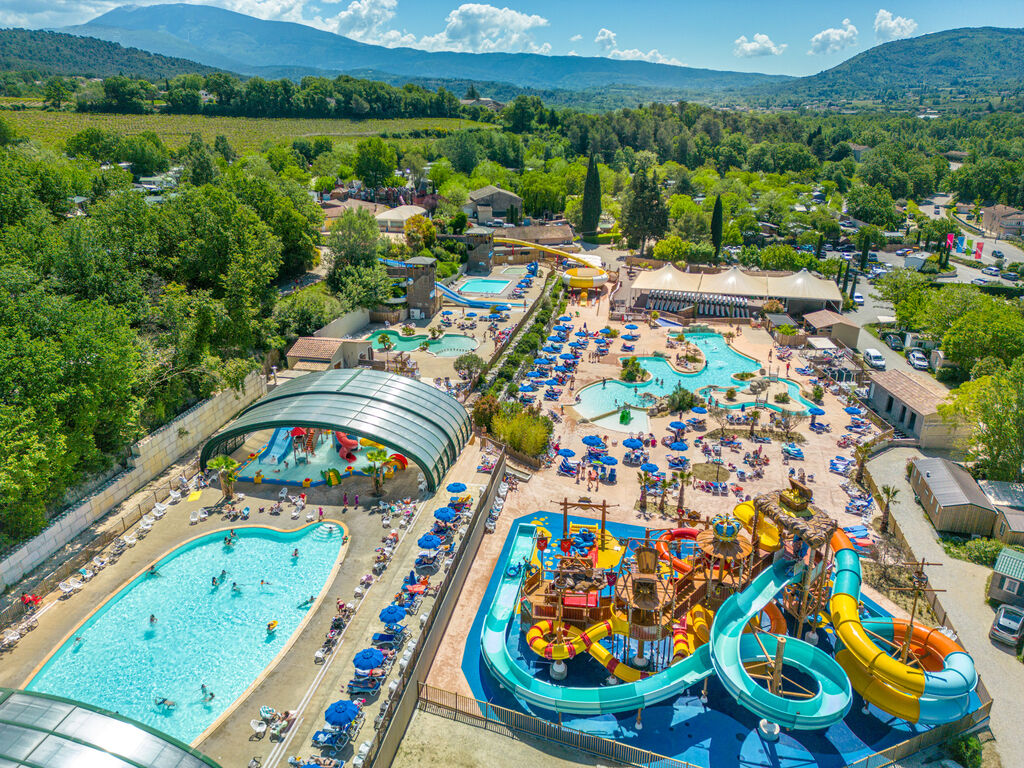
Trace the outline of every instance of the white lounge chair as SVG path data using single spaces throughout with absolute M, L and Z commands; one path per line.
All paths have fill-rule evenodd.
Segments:
M 144 516 L 141 520 L 139 525 L 138 532 L 138 536 L 144 536 L 152 529 L 154 520 L 148 516 Z
M 76 590 L 80 590 L 84 587 L 84 583 L 78 577 L 72 576 L 65 581 L 70 585 Z
M 71 583 L 67 581 L 61 581 L 58 586 L 62 592 L 63 596 L 69 596 L 73 594 L 77 589 L 77 587 Z
M 300 513 L 300 508 L 298 507 L 294 507 L 291 513 L 291 519 L 295 520 L 299 519 Z
M 93 559 L 91 563 L 93 567 L 96 571 L 103 569 L 107 565 L 109 561 L 105 558 L 97 554 Z
M 151 512 L 154 519 L 158 520 L 162 518 L 166 513 L 168 509 L 167 505 L 160 503 L 156 503 L 153 508 Z
M 190 514 L 189 520 L 191 525 L 197 524 L 199 521 L 199 510 L 193 510 Z
M 306 518 L 306 522 L 313 522 L 315 515 L 311 508 L 307 513 Z
M 262 739 L 266 732 L 267 728 L 267 723 L 262 720 L 253 719 L 250 723 L 251 727 L 253 730 L 253 734 L 250 738 L 250 740 L 257 740 Z
M 288 491 L 287 487 L 282 487 L 278 495 L 278 499 L 283 502 L 288 496 Z
M 21 636 L 17 631 L 8 628 L 4 630 L 3 634 L 0 637 L 0 650 L 13 648 L 21 637 Z
M 203 507 L 198 510 L 199 522 L 207 519 L 209 514 L 207 508 Z
M 125 544 L 129 547 L 134 546 L 137 542 L 137 537 L 131 536 L 133 535 L 126 534 L 123 538 Z
M 95 575 L 94 572 L 86 567 L 87 568 L 81 568 L 78 573 L 83 581 L 89 581 Z
M 170 498 L 171 503 L 176 503 L 180 501 L 182 497 L 180 492 L 176 490 L 171 490 L 169 496 L 169 500 Z

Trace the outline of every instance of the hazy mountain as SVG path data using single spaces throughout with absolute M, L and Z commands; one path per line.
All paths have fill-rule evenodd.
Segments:
M 931 90 L 954 88 L 972 91 L 990 91 L 1003 87 L 1019 88 L 1024 77 L 1024 29 L 982 27 L 954 29 L 886 43 L 867 50 L 832 68 L 815 75 L 757 89 L 760 93 L 786 96 L 796 99 L 845 99 L 883 96 L 892 90 L 898 96 L 910 89 L 924 88 Z
M 29 70 L 44 74 L 77 75 L 103 77 L 121 74 L 158 80 L 186 73 L 215 71 L 210 67 L 193 61 L 156 54 L 134 48 L 128 48 L 103 40 L 40 30 L 4 29 L 0 31 L 0 70 Z
M 722 71 L 596 57 L 550 56 L 531 54 L 430 52 L 407 48 L 389 48 L 361 43 L 339 35 L 290 22 L 266 21 L 219 8 L 189 4 L 166 4 L 162 5 L 118 7 L 85 24 L 61 30 L 72 34 L 85 35 L 249 74 L 287 67 L 291 73 L 362 70 L 371 69 L 404 77 L 457 79 L 505 82 L 524 87 L 580 90 L 614 83 L 702 92 L 716 92 L 790 80 L 784 76 Z

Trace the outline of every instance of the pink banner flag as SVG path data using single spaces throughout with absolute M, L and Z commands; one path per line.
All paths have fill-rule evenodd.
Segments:
M 978 242 L 975 247 L 974 258 L 977 260 L 981 260 L 982 256 L 983 246 L 983 242 Z
M 952 248 L 954 241 L 954 234 L 950 232 L 947 236 L 946 244 L 947 248 Z

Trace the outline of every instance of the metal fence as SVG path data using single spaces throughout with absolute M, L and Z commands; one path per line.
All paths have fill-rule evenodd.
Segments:
M 481 497 L 447 574 L 440 584 L 438 593 L 422 627 L 412 655 L 408 662 L 399 665 L 399 675 L 390 685 L 391 692 L 375 722 L 375 734 L 362 761 L 363 766 L 390 765 L 417 705 L 419 685 L 425 680 L 484 535 L 487 516 L 504 476 L 505 458 L 503 453 L 497 461 L 490 481 Z
M 172 490 L 170 485 L 161 484 L 137 503 L 128 508 L 71 556 L 37 580 L 31 580 L 31 586 L 23 580 L 23 589 L 15 588 L 12 592 L 30 591 L 36 594 L 44 595 L 56 589 L 59 583 L 70 577 L 86 566 L 117 538 L 125 534 L 159 503 L 168 498 Z M 0 629 L 18 623 L 24 616 L 27 608 L 18 600 L 0 610 Z M 193 460 L 180 473 L 190 482 L 199 471 L 198 460 Z
M 690 763 L 563 726 L 553 722 L 421 683 L 419 690 L 419 704 L 426 711 L 496 732 L 509 737 L 528 736 L 556 743 L 622 764 L 642 768 L 696 768 Z

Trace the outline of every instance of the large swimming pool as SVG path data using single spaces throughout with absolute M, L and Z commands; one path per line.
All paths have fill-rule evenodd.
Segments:
M 467 294 L 465 293 L 496 295 L 501 293 L 513 281 L 509 280 L 480 278 L 470 278 L 463 283 L 458 289 L 458 293 Z
M 373 345 L 374 349 L 382 349 L 379 339 L 381 335 L 388 336 L 392 341 L 394 350 L 407 352 L 417 350 L 425 340 L 428 345 L 428 351 L 436 356 L 443 357 L 456 357 L 464 353 L 475 350 L 479 344 L 478 340 L 463 334 L 452 334 L 446 333 L 438 339 L 431 340 L 425 335 L 404 336 L 391 330 L 372 334 Z
M 691 374 L 678 373 L 665 358 L 654 356 L 637 358 L 640 364 L 652 377 L 644 383 L 630 383 L 614 380 L 593 384 L 580 391 L 580 402 L 574 407 L 585 418 L 590 419 L 625 406 L 645 408 L 651 404 L 645 393 L 658 397 L 670 394 L 678 385 L 695 392 L 714 385 L 722 387 L 744 386 L 732 378 L 735 373 L 760 371 L 760 363 L 733 350 L 721 335 L 713 333 L 686 334 L 686 339 L 700 348 L 706 358 L 706 365 L 700 372 Z M 799 395 L 799 386 L 787 381 L 791 397 L 809 406 Z M 767 408 L 780 409 L 768 403 Z
M 324 522 L 288 533 L 260 527 L 238 528 L 236 544 L 224 546 L 225 530 L 203 536 L 170 552 L 157 563 L 157 574 L 137 577 L 96 612 L 59 648 L 27 685 L 27 689 L 87 702 L 135 719 L 190 744 L 242 694 L 286 644 L 308 612 L 307 598 L 320 593 L 338 558 L 344 534 L 342 527 Z M 154 705 L 159 697 L 177 702 L 171 710 Z M 221 586 L 212 587 L 211 578 L 227 571 Z M 213 701 L 203 702 L 202 685 L 214 693 Z M 267 624 L 277 620 L 277 631 L 267 633 Z

